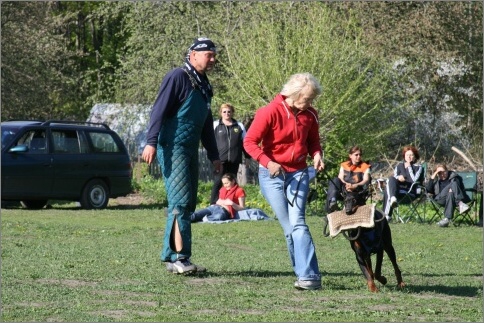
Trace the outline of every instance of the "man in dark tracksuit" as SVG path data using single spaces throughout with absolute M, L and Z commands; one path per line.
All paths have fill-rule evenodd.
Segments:
M 216 50 L 215 44 L 209 38 L 197 38 L 190 47 L 184 65 L 167 73 L 162 82 L 158 96 L 153 106 L 149 122 L 146 145 L 142 154 L 143 159 L 149 164 L 154 160 L 155 154 L 159 162 L 166 187 L 168 202 L 168 215 L 161 255 L 161 260 L 166 263 L 168 272 L 185 274 L 205 270 L 205 268 L 191 263 L 191 224 L 190 215 L 196 208 L 198 181 L 198 149 L 200 140 L 207 151 L 208 157 L 214 164 L 215 172 L 220 172 L 220 162 L 213 129 L 213 120 L 210 107 L 213 94 L 211 86 L 205 72 L 211 70 L 215 64 Z
M 451 221 L 455 209 L 458 205 L 460 213 L 466 212 L 469 208 L 465 203 L 470 200 L 466 193 L 462 182 L 462 178 L 456 173 L 447 169 L 446 164 L 438 164 L 434 173 L 433 173 L 426 186 L 427 192 L 433 195 L 433 200 L 444 207 L 444 218 L 437 224 L 442 227 L 447 227 Z

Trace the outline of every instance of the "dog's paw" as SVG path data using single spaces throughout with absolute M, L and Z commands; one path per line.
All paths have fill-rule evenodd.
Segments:
M 407 285 L 402 281 L 403 282 L 401 282 L 397 284 L 397 288 L 402 289 Z
M 373 281 L 368 281 L 367 283 L 369 291 L 375 293 L 379 292 L 379 291 L 377 287 L 374 283 Z
M 379 276 L 381 277 L 376 277 L 376 280 L 380 282 L 381 284 L 385 285 L 387 284 L 387 280 L 385 276 Z

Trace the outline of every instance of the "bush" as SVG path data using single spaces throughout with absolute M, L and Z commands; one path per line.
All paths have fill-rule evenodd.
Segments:
M 164 182 L 161 178 L 155 178 L 149 174 L 149 167 L 144 163 L 134 163 L 133 168 L 133 190 L 141 195 L 151 203 L 155 203 L 165 207 L 168 205 L 166 192 Z M 243 187 L 246 193 L 246 206 L 252 208 L 258 208 L 263 210 L 266 212 L 270 212 L 271 208 L 261 193 L 258 185 L 252 184 L 247 184 Z M 197 196 L 197 209 L 207 207 L 210 203 L 210 199 L 213 182 L 199 181 Z

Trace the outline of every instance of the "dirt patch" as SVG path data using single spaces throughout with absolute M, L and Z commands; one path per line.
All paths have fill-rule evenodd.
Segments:
M 141 194 L 137 193 L 131 193 L 133 194 L 128 194 L 127 196 L 115 198 L 116 199 L 110 199 L 109 204 L 112 205 L 139 205 L 148 203 L 148 202 Z
M 74 288 L 76 287 L 91 286 L 95 286 L 98 284 L 95 282 L 83 281 L 79 280 L 65 279 L 39 279 L 37 280 L 39 283 L 54 284 L 59 284 Z
M 155 316 L 155 313 L 143 311 L 136 311 L 132 312 L 128 310 L 104 310 L 106 311 L 102 311 L 90 312 L 90 314 L 95 315 L 99 315 L 122 321 L 125 317 L 128 317 L 134 313 L 135 314 L 142 317 L 151 317 Z

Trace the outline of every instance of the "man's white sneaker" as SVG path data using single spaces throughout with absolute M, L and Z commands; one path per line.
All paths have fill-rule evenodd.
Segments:
M 191 263 L 194 267 L 195 265 L 195 270 L 193 271 L 187 271 L 179 272 L 179 267 L 177 267 L 171 262 L 165 262 L 167 272 L 176 274 L 185 273 L 189 273 L 187 274 L 194 273 L 201 273 L 206 272 L 206 268 L 202 266 Z
M 446 227 L 448 226 L 450 222 L 448 218 L 445 218 L 443 219 L 437 223 L 440 227 Z
M 397 200 L 395 196 L 392 196 L 390 199 L 390 205 L 392 208 L 396 208 L 398 205 Z
M 177 261 L 172 263 L 172 269 L 174 273 L 182 274 L 186 274 L 198 271 L 196 265 L 192 264 L 189 259 L 178 259 Z

